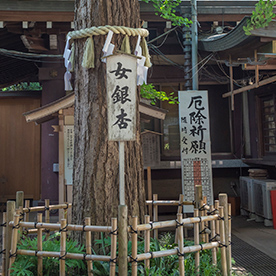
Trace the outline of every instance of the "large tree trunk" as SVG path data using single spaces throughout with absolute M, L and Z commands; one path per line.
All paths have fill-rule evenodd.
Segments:
M 91 217 L 93 225 L 110 225 L 112 217 L 117 217 L 119 200 L 118 143 L 107 141 L 107 115 L 106 92 L 106 65 L 101 62 L 102 49 L 106 36 L 94 36 L 95 50 L 95 68 L 87 70 L 81 66 L 85 39 L 75 40 L 75 108 L 75 134 L 73 204 L 73 223 L 82 224 L 86 216 Z M 118 26 L 139 27 L 139 7 L 138 0 L 77 0 L 75 11 L 75 25 L 77 30 L 94 26 L 114 25 Z M 137 142 L 125 142 L 125 180 L 126 200 L 129 216 L 137 216 L 142 220 L 145 213 L 145 196 L 143 176 L 143 169 L 139 118 L 139 114 L 137 110 Z M 118 45 L 122 40 L 123 36 L 114 34 L 112 43 Z

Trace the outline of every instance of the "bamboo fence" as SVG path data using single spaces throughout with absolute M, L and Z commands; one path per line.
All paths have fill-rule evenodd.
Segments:
M 179 275 L 185 275 L 184 256 L 187 253 L 195 252 L 196 272 L 199 272 L 200 258 L 200 251 L 205 250 L 212 250 L 212 264 L 217 265 L 217 251 L 220 246 L 221 250 L 221 276 L 231 275 L 231 268 L 229 262 L 231 254 L 230 239 L 231 241 L 231 230 L 230 220 L 225 215 L 225 207 L 221 206 L 228 196 L 224 194 L 220 196 L 220 201 L 215 201 L 215 206 L 209 206 L 203 202 L 199 209 L 194 208 L 194 217 L 184 218 L 182 212 L 178 212 L 176 220 L 160 221 L 150 221 L 149 215 L 145 216 L 145 223 L 138 225 L 138 217 L 133 217 L 130 226 L 127 226 L 126 236 L 131 235 L 132 247 L 131 256 L 124 255 L 128 263 L 131 263 L 131 271 L 132 275 L 137 275 L 138 262 L 144 261 L 145 268 L 150 268 L 150 259 L 174 255 L 178 255 L 179 265 Z M 91 225 L 90 218 L 85 218 L 85 225 L 80 225 L 68 224 L 66 219 L 62 219 L 59 223 L 42 222 L 42 214 L 38 214 L 37 222 L 24 221 L 22 218 L 22 207 L 20 211 L 15 213 L 14 218 L 10 221 L 5 214 L 2 226 L 7 226 L 4 237 L 11 236 L 11 240 L 8 259 L 3 256 L 3 261 L 9 262 L 7 268 L 10 268 L 18 255 L 34 256 L 38 258 L 38 262 L 37 271 L 38 275 L 42 275 L 43 267 L 43 258 L 50 257 L 59 259 L 60 269 L 60 275 L 65 276 L 65 259 L 72 259 L 85 260 L 88 271 L 88 275 L 92 275 L 93 261 L 100 261 L 109 262 L 110 266 L 110 275 L 115 275 L 116 266 L 119 262 L 120 254 L 116 252 L 118 231 L 117 228 L 117 218 L 112 218 L 111 222 L 111 226 L 95 226 Z M 169 250 L 150 252 L 150 231 L 172 227 L 176 229 L 177 247 Z M 110 256 L 92 254 L 91 249 L 92 242 L 91 237 L 91 232 L 103 232 L 111 234 L 111 249 Z M 86 252 L 83 254 L 70 253 L 66 251 L 66 242 L 68 231 L 81 231 L 85 232 L 86 247 Z M 37 250 L 18 250 L 17 246 L 20 229 L 35 229 L 37 236 Z M 60 252 L 55 252 L 43 251 L 42 233 L 43 229 L 47 229 L 60 232 Z M 194 246 L 184 246 L 184 227 L 188 225 L 193 225 L 194 231 Z M 144 232 L 144 253 L 138 254 L 137 250 L 138 236 L 141 232 Z M 8 269 L 1 275 L 6 276 L 10 275 L 11 271 Z M 227 203 L 227 212 L 229 212 L 229 206 Z M 200 238 L 205 241 L 200 243 Z M 182 209 L 179 204 L 178 210 Z M 7 233 L 11 230 L 11 234 Z M 2 250 L 6 250 L 3 246 Z M 228 227 L 228 232 L 225 231 Z M 8 244 L 4 241 L 3 244 Z

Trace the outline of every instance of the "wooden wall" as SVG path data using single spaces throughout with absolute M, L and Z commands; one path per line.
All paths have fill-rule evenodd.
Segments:
M 40 198 L 40 126 L 33 124 L 26 123 L 23 113 L 36 108 L 40 106 L 40 98 L 0 98 L 0 201 L 5 201 L 9 199 L 15 198 L 16 191 L 24 191 L 25 195 L 25 198 L 35 199 L 36 200 Z

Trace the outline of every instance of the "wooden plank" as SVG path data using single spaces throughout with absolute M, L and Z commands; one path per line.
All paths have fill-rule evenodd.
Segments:
M 234 95 L 250 90 L 258 87 L 256 84 L 252 84 L 254 85 L 250 85 L 234 90 L 233 93 Z M 259 82 L 259 87 L 262 86 L 273 82 L 276 81 L 276 76 L 275 76 L 268 78 Z M 222 95 L 223 98 L 230 97 L 232 93 L 230 92 L 232 91 L 225 93 Z

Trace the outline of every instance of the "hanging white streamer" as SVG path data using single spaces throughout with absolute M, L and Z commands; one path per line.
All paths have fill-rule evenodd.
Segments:
M 72 65 L 70 61 L 69 60 L 72 53 L 70 49 L 69 48 L 70 44 L 69 42 L 71 38 L 72 37 L 68 37 L 66 43 L 63 56 L 64 60 L 64 64 L 66 68 L 66 71 L 64 75 L 64 81 L 65 91 L 72 91 L 73 89 L 70 81 L 71 79 L 71 75 L 70 71 L 72 67 Z
M 114 49 L 115 45 L 111 43 L 111 40 L 113 35 L 113 31 L 110 30 L 108 33 L 105 43 L 102 50 L 103 52 L 103 56 L 105 57 L 113 54 Z M 104 58 L 103 57 L 102 62 L 106 63 L 106 58 Z
M 137 57 L 141 57 L 138 59 L 137 60 L 137 85 L 141 85 L 144 83 L 148 84 L 147 83 L 147 76 L 148 68 L 144 66 L 146 58 L 143 56 L 142 55 L 142 49 L 140 45 L 141 37 L 139 34 L 137 41 L 134 53 Z

